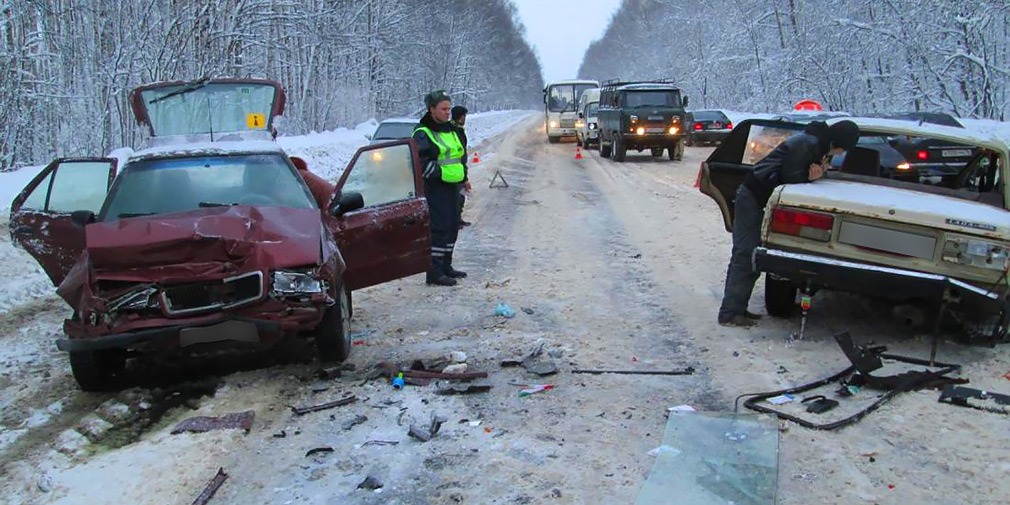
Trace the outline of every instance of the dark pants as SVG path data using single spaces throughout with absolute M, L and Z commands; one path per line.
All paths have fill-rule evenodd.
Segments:
M 464 209 L 466 198 L 463 188 L 462 184 L 459 184 L 459 192 L 458 190 L 459 198 L 458 202 L 459 216 L 459 222 L 463 221 L 462 220 L 462 213 Z
M 437 278 L 451 270 L 453 252 L 458 233 L 459 223 L 459 184 L 425 180 L 425 195 L 428 203 L 430 220 L 432 265 L 428 273 L 429 278 Z
M 759 273 L 754 271 L 753 262 L 754 251 L 760 244 L 760 231 L 764 210 L 750 190 L 745 186 L 741 185 L 737 193 L 735 203 L 735 213 L 732 236 L 733 242 L 732 252 L 727 273 L 723 300 L 719 312 L 718 319 L 723 321 L 737 315 L 744 315 Z

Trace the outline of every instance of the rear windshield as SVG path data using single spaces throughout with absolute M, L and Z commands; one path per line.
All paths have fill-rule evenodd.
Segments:
M 404 123 L 394 123 L 383 123 L 379 125 L 373 136 L 373 139 L 378 140 L 383 140 L 402 139 L 411 137 L 414 129 L 418 124 Z
M 697 111 L 692 114 L 695 121 L 728 121 L 728 119 L 725 115 L 720 112 L 716 111 Z
M 628 91 L 625 94 L 624 106 L 629 107 L 680 107 L 680 91 Z
M 315 204 L 301 178 L 282 155 L 273 153 L 218 156 L 207 156 L 143 160 L 129 164 L 113 186 L 102 213 L 102 221 L 109 221 L 124 218 L 182 212 L 210 207 L 236 205 L 269 206 L 300 208 L 314 208 Z

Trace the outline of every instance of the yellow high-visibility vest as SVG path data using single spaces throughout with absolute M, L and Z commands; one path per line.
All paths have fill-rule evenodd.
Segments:
M 429 127 L 419 127 L 413 132 L 423 131 L 438 148 L 440 153 L 437 162 L 441 169 L 441 181 L 448 183 L 457 183 L 462 182 L 465 176 L 463 163 L 465 148 L 459 138 L 455 131 L 443 132 L 433 132 Z

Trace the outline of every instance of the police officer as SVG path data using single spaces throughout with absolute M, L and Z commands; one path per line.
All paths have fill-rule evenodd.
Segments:
M 430 216 L 432 262 L 425 281 L 430 285 L 452 286 L 457 284 L 456 279 L 466 277 L 466 273 L 452 268 L 453 252 L 458 232 L 460 185 L 466 178 L 465 160 L 466 152 L 457 130 L 450 122 L 450 110 L 451 98 L 443 89 L 427 94 L 424 99 L 428 111 L 415 128 L 412 137 L 418 145 L 425 185 L 425 195 L 428 203 Z
M 458 105 L 451 108 L 451 122 L 457 129 L 457 133 L 464 147 L 467 148 L 467 138 L 465 128 L 468 110 L 465 106 Z M 459 211 L 460 216 L 458 222 L 460 228 L 471 225 L 472 223 L 462 220 L 462 214 L 466 199 L 466 194 L 473 189 L 468 179 L 468 173 L 467 156 L 464 156 L 465 177 L 460 188 Z
M 752 327 L 760 317 L 746 310 L 755 283 L 759 275 L 753 268 L 753 254 L 760 241 L 760 230 L 766 204 L 775 188 L 780 185 L 811 182 L 823 176 L 828 155 L 837 155 L 854 147 L 860 135 L 858 126 L 852 121 L 844 120 L 829 126 L 823 122 L 811 122 L 802 133 L 794 135 L 783 142 L 757 164 L 737 191 L 732 235 L 733 239 L 732 256 L 728 267 L 723 301 L 718 313 L 718 323 L 723 326 Z

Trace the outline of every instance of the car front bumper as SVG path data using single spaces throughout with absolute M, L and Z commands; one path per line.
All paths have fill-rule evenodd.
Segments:
M 801 285 L 808 283 L 834 290 L 907 299 L 924 299 L 932 301 L 942 301 L 948 293 L 958 294 L 963 302 L 969 299 L 973 305 L 987 312 L 1001 308 L 1002 298 L 999 292 L 990 291 L 948 276 L 855 262 L 815 255 L 759 247 L 755 251 L 753 260 L 756 271 L 768 273 L 776 277 L 786 279 Z

